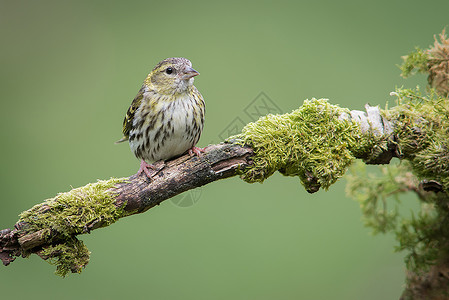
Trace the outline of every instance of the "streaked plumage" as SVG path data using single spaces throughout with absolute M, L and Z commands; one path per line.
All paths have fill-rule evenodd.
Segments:
M 141 161 L 141 166 L 138 173 L 144 172 L 150 177 L 148 169 L 150 167 L 149 162 L 164 160 L 180 155 L 188 151 L 198 155 L 203 150 L 195 146 L 200 137 L 204 122 L 204 101 L 202 96 L 193 84 L 194 77 L 200 74 L 193 69 L 190 60 L 183 58 L 169 58 L 160 62 L 145 79 L 143 84 L 127 111 L 123 124 L 123 132 L 124 136 L 119 142 L 129 140 L 130 148 Z

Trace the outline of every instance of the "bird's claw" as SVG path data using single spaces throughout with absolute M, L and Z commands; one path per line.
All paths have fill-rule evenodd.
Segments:
M 149 169 L 153 170 L 157 170 L 157 169 L 153 164 L 149 164 L 147 163 L 143 160 L 141 160 L 140 168 L 139 169 L 137 173 L 138 177 L 139 176 L 143 173 L 145 173 L 147 177 L 151 180 L 152 176 Z
M 189 155 L 192 156 L 197 155 L 195 156 L 201 157 L 201 154 L 205 152 L 205 148 L 201 148 L 193 146 L 192 148 L 188 150 Z

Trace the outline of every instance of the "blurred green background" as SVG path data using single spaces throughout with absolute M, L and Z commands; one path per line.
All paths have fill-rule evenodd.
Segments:
M 55 194 L 99 179 L 127 176 L 137 172 L 138 162 L 126 145 L 113 145 L 121 136 L 121 124 L 126 111 L 147 73 L 162 59 L 174 56 L 188 57 L 201 75 L 194 81 L 206 100 L 206 124 L 199 146 L 220 141 L 220 136 L 250 118 L 245 112 L 261 92 L 278 107 L 287 112 L 299 107 L 306 98 L 329 98 L 332 103 L 353 109 L 363 109 L 364 104 L 395 104 L 389 93 L 395 86 L 425 84 L 423 76 L 403 81 L 396 65 L 401 63 L 400 57 L 418 46 L 425 47 L 433 43 L 433 36 L 449 24 L 449 1 L 289 1 L 227 2 L 186 1 L 8 1 L 0 0 L 1 64 L 0 75 L 1 119 L 1 190 L 0 229 L 13 226 L 19 213 Z M 371 236 L 369 229 L 363 227 L 358 204 L 345 196 L 343 179 L 326 191 L 308 195 L 297 180 L 276 174 L 263 184 L 250 185 L 234 178 L 211 184 L 194 193 L 179 196 L 144 214 L 123 219 L 110 227 L 81 237 L 92 253 L 90 263 L 81 275 L 73 274 L 63 280 L 53 274 L 54 268 L 36 256 L 17 260 L 0 271 L 1 298 L 20 292 L 20 298 L 48 299 L 398 299 L 404 280 L 403 254 L 393 253 L 395 242 L 392 236 Z

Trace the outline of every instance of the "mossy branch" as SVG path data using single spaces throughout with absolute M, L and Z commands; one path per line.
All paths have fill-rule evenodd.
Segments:
M 26 257 L 34 253 L 57 266 L 56 274 L 64 276 L 69 272 L 80 273 L 89 260 L 89 252 L 82 242 L 77 239 L 76 235 L 88 233 L 95 229 L 108 226 L 123 217 L 143 212 L 178 194 L 214 181 L 235 175 L 239 168 L 244 168 L 249 164 L 252 153 L 251 148 L 233 144 L 210 145 L 206 149 L 206 153 L 200 158 L 187 155 L 162 163 L 157 163 L 151 182 L 146 176 L 133 176 L 126 178 L 112 178 L 108 180 L 101 180 L 56 196 L 41 203 L 22 213 L 19 220 L 12 229 L 7 229 L 0 231 L 0 258 L 5 266 L 19 256 Z
M 7 229 L 0 232 L 0 257 L 6 266 L 18 256 L 27 256 L 33 252 L 57 265 L 57 273 L 63 276 L 70 272 L 80 272 L 89 261 L 89 250 L 75 237 L 114 223 L 120 218 L 145 211 L 178 194 L 223 178 L 239 175 L 247 182 L 261 182 L 277 171 L 287 176 L 298 176 L 308 192 L 316 192 L 321 187 L 326 189 L 346 172 L 347 168 L 356 157 L 372 163 L 387 163 L 397 153 L 390 122 L 383 117 L 378 107 L 366 106 L 367 112 L 351 111 L 330 104 L 325 99 L 305 101 L 303 106 L 293 112 L 281 115 L 268 115 L 253 123 L 248 124 L 240 135 L 232 137 L 225 143 L 209 146 L 201 157 L 191 157 L 187 155 L 162 163 L 158 162 L 151 181 L 144 176 L 132 176 L 128 178 L 113 178 L 84 186 L 56 196 L 22 213 L 13 230 Z
M 226 143 L 209 146 L 202 157 L 191 157 L 187 155 L 164 163 L 158 163 L 151 182 L 144 176 L 134 176 L 118 179 L 114 178 L 87 185 L 56 196 L 22 213 L 13 230 L 4 230 L 1 234 L 1 247 L 0 256 L 5 264 L 9 264 L 18 255 L 26 256 L 35 253 L 56 263 L 58 273 L 64 276 L 68 272 L 79 272 L 88 263 L 89 251 L 76 236 L 113 223 L 122 217 L 143 212 L 169 198 L 183 192 L 223 178 L 238 175 L 247 182 L 261 182 L 277 171 L 287 176 L 297 176 L 308 192 L 316 192 L 321 187 L 326 189 L 345 173 L 350 164 L 357 158 L 363 159 L 366 163 L 379 164 L 388 163 L 392 157 L 402 155 L 393 124 L 401 125 L 397 115 L 391 111 L 382 111 L 377 107 L 366 105 L 366 112 L 344 109 L 323 99 L 308 100 L 298 109 L 284 115 L 268 115 L 246 126 L 241 134 L 230 138 Z M 407 120 L 411 123 L 415 115 Z
M 428 84 L 427 93 L 423 94 L 418 90 L 401 89 L 392 94 L 398 97 L 398 106 L 385 112 L 386 119 L 396 120 L 394 126 L 398 144 L 399 157 L 405 159 L 398 165 L 392 165 L 381 167 L 381 174 L 367 174 L 362 165 L 353 171 L 354 175 L 348 176 L 347 193 L 359 201 L 365 221 L 365 225 L 373 228 L 374 233 L 393 233 L 398 243 L 396 251 L 406 251 L 405 261 L 407 269 L 406 276 L 406 287 L 400 299 L 449 299 L 449 142 L 449 40 L 443 30 L 432 46 L 425 50 L 418 49 L 404 57 L 404 62 L 401 67 L 403 76 L 407 77 L 415 71 L 427 74 Z M 400 194 L 411 192 L 417 195 L 421 207 L 408 215 L 400 211 Z
M 449 89 L 449 43 L 443 32 L 440 36 L 441 43 L 436 40 L 434 48 L 424 51 L 420 50 L 406 58 L 403 67 L 404 75 L 408 75 L 415 69 L 429 73 L 429 83 L 435 89 L 423 96 L 419 90 L 399 89 L 391 94 L 397 98 L 397 106 L 384 110 L 366 104 L 364 112 L 346 109 L 331 104 L 325 99 L 306 100 L 299 109 L 280 115 L 267 115 L 244 127 L 241 134 L 231 137 L 224 143 L 207 147 L 203 157 L 183 156 L 157 165 L 151 181 L 144 176 L 104 180 L 60 194 L 22 213 L 14 228 L 0 231 L 0 258 L 6 266 L 19 256 L 27 256 L 33 253 L 57 265 L 57 274 L 64 276 L 70 272 L 79 273 L 89 261 L 89 251 L 77 236 L 111 224 L 123 217 L 143 212 L 180 193 L 215 181 L 237 175 L 247 182 L 262 182 L 277 171 L 284 175 L 297 177 L 308 192 L 313 193 L 322 188 L 327 189 L 344 174 L 355 159 L 361 159 L 368 164 L 388 164 L 394 156 L 410 162 L 402 166 L 407 169 L 387 170 L 386 177 L 377 182 L 370 179 L 362 180 L 356 175 L 347 189 L 360 201 L 368 225 L 380 232 L 394 231 L 400 244 L 398 250 L 407 250 L 411 252 L 407 259 L 409 284 L 404 294 L 404 299 L 421 295 L 425 298 L 436 290 L 439 296 L 449 291 L 449 204 L 449 101 L 447 96 Z M 418 216 L 399 222 L 397 213 L 386 211 L 386 198 L 404 191 L 414 191 L 426 205 Z M 379 211 L 379 203 L 384 206 Z

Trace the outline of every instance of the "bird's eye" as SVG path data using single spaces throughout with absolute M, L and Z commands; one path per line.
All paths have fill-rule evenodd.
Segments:
M 172 74 L 173 73 L 173 69 L 170 67 L 165 70 L 166 74 Z

